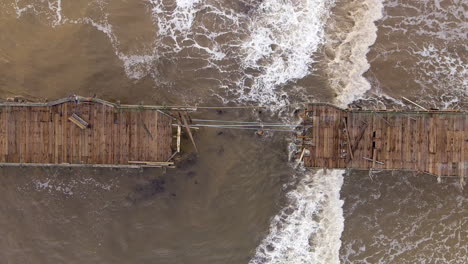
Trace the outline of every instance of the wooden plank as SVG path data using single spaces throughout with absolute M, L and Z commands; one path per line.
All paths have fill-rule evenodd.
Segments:
M 468 177 L 468 116 L 465 115 L 464 118 L 462 128 L 463 134 L 462 141 L 461 154 L 461 158 L 462 162 L 460 162 L 459 171 L 459 175 L 463 177 Z
M 6 162 L 6 158 L 8 153 L 8 122 L 6 122 L 8 116 L 7 109 L 1 109 L 0 107 L 0 162 Z
M 313 130 L 313 142 L 315 145 L 313 148 L 314 157 L 313 160 L 314 167 L 319 167 L 319 160 L 321 151 L 320 146 L 320 141 L 319 139 L 321 126 L 320 125 L 320 108 L 317 106 L 313 106 L 313 118 L 312 122 L 314 123 Z
M 104 134 L 105 132 L 105 115 L 106 115 L 105 111 L 105 107 L 106 106 L 102 105 L 99 108 L 99 110 L 97 118 L 97 123 L 96 123 L 98 130 L 98 143 L 99 147 L 98 148 L 98 152 L 97 163 L 102 164 L 106 164 L 105 153 L 105 146 L 106 144 L 105 139 L 106 135 Z
M 105 131 L 105 143 L 106 141 L 105 148 L 105 164 L 112 164 L 113 162 L 112 156 L 113 135 L 112 137 L 113 117 L 113 109 L 109 107 L 105 106 L 105 123 L 104 127 Z
M 395 147 L 394 159 L 395 163 L 395 168 L 403 168 L 403 148 L 402 150 L 403 144 L 403 134 L 402 115 L 398 115 L 400 116 L 396 116 L 395 121 L 396 136 Z
M 67 117 L 67 104 L 63 104 L 62 107 L 61 115 L 62 121 L 62 158 L 61 163 L 70 163 L 68 147 L 69 144 L 68 139 L 69 132 L 68 128 Z
M 130 124 L 129 129 L 129 149 L 128 151 L 129 155 L 128 159 L 131 160 L 138 160 L 138 156 L 136 154 L 136 130 L 135 121 L 136 119 L 133 112 L 129 112 L 129 120 Z
M 134 149 L 133 149 L 135 160 L 141 160 L 140 144 L 139 131 L 138 121 L 139 117 L 139 112 L 134 112 L 132 118 L 132 124 L 134 127 Z
M 130 136 L 130 132 L 129 127 L 130 123 L 129 114 L 128 112 L 122 112 L 121 115 L 121 119 L 122 117 L 124 121 L 123 123 L 124 127 L 123 134 L 123 143 L 121 147 L 122 151 L 122 155 L 121 153 L 122 159 L 122 164 L 126 164 L 130 158 L 129 157 L 129 148 L 130 140 L 129 142 Z
M 113 115 L 113 138 L 114 138 L 112 147 L 113 151 L 112 150 L 113 156 L 113 164 L 120 164 L 120 139 L 119 135 L 120 129 L 120 117 L 119 113 L 114 110 Z
M 155 135 L 155 137 L 150 138 L 150 147 L 148 150 L 149 155 L 148 156 L 147 160 L 161 160 L 163 153 L 158 150 L 158 146 L 162 137 L 157 136 L 164 134 L 164 130 L 160 131 L 158 129 L 159 115 L 157 111 L 149 112 L 149 116 L 147 120 L 148 126 L 149 124 L 148 129 L 151 133 Z

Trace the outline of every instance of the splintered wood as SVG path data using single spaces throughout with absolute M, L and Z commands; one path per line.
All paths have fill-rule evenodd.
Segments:
M 452 111 L 423 111 L 407 112 L 383 111 L 344 110 L 328 104 L 310 104 L 306 110 L 304 124 L 312 126 L 305 130 L 302 138 L 311 140 L 313 144 L 304 146 L 309 150 L 309 154 L 303 158 L 306 167 L 371 169 L 380 170 L 410 170 L 428 173 L 439 176 L 455 176 L 466 177 L 468 173 L 468 113 Z
M 148 161 L 148 165 L 161 164 L 168 161 L 172 154 L 172 117 L 158 110 L 148 109 L 129 108 L 119 109 L 109 104 L 94 102 L 76 102 L 72 100 L 49 106 L 0 106 L 0 163 L 29 163 L 52 164 L 97 164 L 130 165 L 129 161 Z

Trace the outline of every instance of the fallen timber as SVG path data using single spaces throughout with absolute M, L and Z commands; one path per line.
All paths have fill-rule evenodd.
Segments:
M 29 103 L 7 102 L 0 103 L 0 166 L 89 167 L 139 168 L 146 167 L 173 167 L 172 159 L 180 150 L 180 134 L 175 131 L 172 123 L 177 123 L 177 119 L 170 113 L 174 111 L 192 111 L 196 109 L 184 107 L 176 107 L 114 104 L 100 99 L 77 96 L 70 97 L 46 103 Z M 173 142 L 175 137 L 177 144 Z
M 302 150 L 298 152 L 302 157 L 305 167 L 326 168 L 343 168 L 373 170 L 407 170 L 429 174 L 439 177 L 460 177 L 460 183 L 464 183 L 464 177 L 468 175 L 468 111 L 438 111 L 434 110 L 418 111 L 400 111 L 344 109 L 328 104 L 320 103 L 308 104 L 303 117 L 304 130 L 298 138 L 302 143 Z

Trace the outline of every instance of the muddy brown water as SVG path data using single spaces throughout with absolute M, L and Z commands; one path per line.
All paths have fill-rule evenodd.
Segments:
M 222 112 L 205 110 L 193 114 L 195 118 L 249 121 L 296 122 L 293 112 L 302 103 L 310 101 L 332 102 L 343 106 L 353 102 L 365 107 L 408 108 L 399 100 L 402 94 L 428 107 L 468 109 L 466 31 L 466 4 L 462 1 L 357 0 L 351 1 L 301 0 L 297 1 L 213 0 L 141 1 L 69 0 L 5 0 L 0 3 L 0 98 L 20 96 L 32 101 L 52 100 L 74 94 L 130 103 L 178 105 L 269 105 L 273 111 L 227 110 Z M 456 181 L 445 179 L 439 185 L 434 177 L 401 173 L 377 173 L 371 181 L 366 172 L 343 173 L 303 171 L 288 160 L 291 133 L 277 132 L 258 137 L 253 131 L 204 128 L 195 133 L 200 154 L 195 156 L 188 140 L 184 139 L 184 156 L 177 168 L 165 171 L 159 169 L 131 170 L 29 168 L 0 168 L 0 263 L 349 263 L 468 263 L 468 230 L 467 187 L 462 191 Z

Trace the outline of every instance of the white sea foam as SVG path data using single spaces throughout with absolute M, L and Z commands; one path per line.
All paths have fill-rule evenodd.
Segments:
M 14 0 L 13 7 L 17 15 L 17 18 L 20 18 L 24 13 L 28 12 L 32 12 L 36 14 L 40 14 L 44 15 L 52 27 L 55 27 L 59 25 L 63 22 L 62 9 L 62 0 L 56 0 L 38 1 Z
M 324 25 L 333 1 L 316 0 L 308 1 L 291 1 L 267 0 L 262 2 L 253 14 L 249 29 L 249 37 L 241 46 L 242 69 L 245 76 L 234 89 L 238 100 L 242 102 L 254 102 L 275 107 L 280 107 L 289 103 L 288 96 L 289 92 L 283 87 L 290 82 L 307 76 L 313 70 L 311 66 L 314 62 L 314 54 L 323 42 L 324 38 Z M 298 172 L 303 177 L 293 191 L 287 194 L 288 204 L 272 219 L 269 232 L 258 247 L 255 254 L 249 263 L 339 263 L 339 251 L 341 244 L 340 238 L 344 225 L 342 209 L 343 202 L 338 195 L 343 183 L 342 170 L 325 172 L 321 170 L 314 174 L 310 172 Z
M 295 189 L 287 194 L 288 206 L 272 219 L 269 233 L 257 248 L 255 256 L 250 262 L 251 264 L 266 263 L 289 263 L 294 264 L 301 263 L 339 263 L 339 251 L 341 244 L 340 238 L 344 227 L 344 222 L 342 208 L 343 202 L 340 198 L 340 190 L 343 183 L 343 170 L 336 170 L 328 171 L 320 170 L 316 173 L 306 173 Z
M 244 84 L 246 79 L 253 83 L 252 85 L 236 91 L 238 96 L 241 101 L 261 103 L 267 105 L 280 106 L 288 103 L 288 93 L 281 87 L 290 82 L 304 77 L 311 72 L 311 65 L 314 61 L 314 52 L 316 52 L 323 40 L 324 26 L 332 1 L 324 0 L 302 0 L 294 1 L 272 0 L 264 0 L 254 13 L 249 29 L 250 37 L 243 43 L 241 52 L 244 57 L 242 64 L 246 76 L 239 84 Z M 253 70 L 261 73 L 249 73 Z
M 367 59 L 367 54 L 371 45 L 375 43 L 377 36 L 377 27 L 374 22 L 382 18 L 382 13 L 383 7 L 382 0 L 363 0 L 349 3 L 348 18 L 352 20 L 351 28 L 340 28 L 344 25 L 338 25 L 334 27 L 335 31 L 328 35 L 327 41 L 333 46 L 334 57 L 328 62 L 327 69 L 330 85 L 339 94 L 335 100 L 336 104 L 345 107 L 350 103 L 362 97 L 366 91 L 370 90 L 371 86 L 368 80 L 362 75 L 369 70 L 370 65 Z
M 149 0 L 152 7 L 151 11 L 155 25 L 158 29 L 158 40 L 156 44 L 160 52 L 165 53 L 171 53 L 167 56 L 172 56 L 184 50 L 191 50 L 188 57 L 200 60 L 206 60 L 209 67 L 217 68 L 215 61 L 223 60 L 226 56 L 223 49 L 216 39 L 216 38 L 227 32 L 218 32 L 208 29 L 201 20 L 204 13 L 212 13 L 223 19 L 232 19 L 237 20 L 237 16 L 231 16 L 217 7 L 203 0 L 176 0 L 174 4 L 170 5 L 157 0 Z M 208 42 L 200 43 L 199 38 Z M 194 49 L 199 52 L 193 52 Z M 200 16 L 197 20 L 198 13 Z M 210 20 L 214 20 L 212 16 Z
M 425 99 L 424 97 L 420 98 L 435 107 L 450 108 L 458 104 L 461 99 L 462 103 L 468 103 L 468 67 L 461 57 L 455 57 L 453 53 L 444 48 L 439 48 L 431 44 L 418 50 L 413 50 L 412 53 L 417 58 L 416 65 L 417 66 L 415 74 L 419 75 L 416 80 L 426 92 L 426 96 L 428 96 L 429 100 Z
M 462 216 L 467 214 L 466 204 L 468 200 L 462 193 L 457 191 L 459 186 L 448 184 L 433 185 L 433 181 L 423 183 L 413 176 L 398 175 L 397 179 L 383 180 L 388 177 L 381 175 L 382 179 L 378 179 L 370 184 L 366 180 L 353 183 L 353 185 L 360 186 L 361 192 L 347 193 L 347 201 L 353 206 L 347 210 L 346 216 L 350 218 L 350 224 L 365 226 L 361 235 L 348 240 L 343 245 L 341 259 L 342 263 L 456 263 L 466 263 L 468 246 L 463 232 L 468 219 Z M 382 228 L 386 223 L 399 228 Z M 393 200 L 382 208 L 382 201 Z M 445 199 L 437 199 L 443 195 Z
M 175 39 L 181 34 L 188 34 L 190 31 L 194 22 L 195 14 L 200 10 L 196 8 L 203 0 L 176 0 L 175 7 L 170 10 L 166 7 L 162 1 L 156 0 L 149 0 L 153 7 L 152 10 L 154 17 L 159 29 L 159 34 L 173 37 Z
M 404 53 L 412 63 L 402 63 L 402 67 L 413 76 L 415 82 L 419 84 L 415 101 L 439 108 L 453 108 L 468 105 L 468 76 L 465 45 L 468 29 L 468 23 L 466 23 L 467 11 L 459 1 L 441 3 L 440 1 L 426 0 L 407 2 L 399 0 L 386 1 L 387 10 L 382 28 L 392 33 L 398 34 L 403 33 L 408 36 L 418 36 L 408 39 L 409 45 L 390 51 L 397 55 Z M 402 16 L 397 14 L 407 10 L 408 15 Z
M 54 27 L 60 25 L 62 22 L 62 0 L 51 1 L 49 0 L 48 2 L 48 6 L 50 10 L 51 10 L 55 13 L 55 17 L 53 21 L 53 25 Z
M 414 1 L 388 0 L 384 3 L 387 9 L 396 9 L 401 11 L 393 15 L 386 14 L 384 18 L 393 21 L 382 26 L 394 32 L 402 32 L 409 35 L 416 35 L 424 37 L 430 37 L 432 40 L 437 39 L 441 39 L 445 41 L 463 40 L 466 39 L 468 30 L 468 23 L 465 22 L 468 15 L 468 10 L 463 6 L 462 1 L 458 0 L 452 1 L 446 1 L 442 6 L 439 0 L 422 0 Z M 399 15 L 403 9 L 405 15 Z
M 28 11 L 29 10 L 35 10 L 34 5 L 31 4 L 21 5 L 20 0 L 15 0 L 13 7 L 16 13 L 18 19 L 19 18 L 23 15 L 23 13 Z
M 32 182 L 34 189 L 40 191 L 45 191 L 49 193 L 56 193 L 63 194 L 69 196 L 76 194 L 76 190 L 84 187 L 88 191 L 90 187 L 95 189 L 99 191 L 111 191 L 116 185 L 115 180 L 111 179 L 110 182 L 107 179 L 105 183 L 98 182 L 94 177 L 83 177 L 81 176 L 72 178 L 72 179 L 58 177 L 58 172 L 54 172 L 45 179 L 41 180 L 37 179 Z

